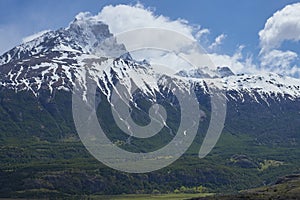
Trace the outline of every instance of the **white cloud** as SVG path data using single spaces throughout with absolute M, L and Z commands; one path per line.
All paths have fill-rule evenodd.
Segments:
M 286 41 L 292 41 L 296 43 L 300 41 L 300 3 L 296 3 L 294 4 L 288 5 L 281 10 L 274 13 L 273 16 L 268 19 L 264 27 L 264 29 L 259 32 L 260 44 L 261 48 L 260 55 L 261 67 L 270 71 L 282 74 L 295 76 L 298 73 L 299 69 L 297 69 L 296 62 L 299 57 L 297 53 L 289 50 L 281 50 L 282 44 Z
M 234 73 L 254 73 L 258 72 L 257 66 L 253 64 L 252 57 L 250 56 L 244 57 L 242 52 L 244 48 L 243 44 L 242 46 L 241 44 L 233 55 L 219 54 L 213 53 L 209 54 L 209 56 L 212 61 L 215 65 L 215 66 L 219 66 L 221 67 L 226 66 L 230 68 Z
M 287 6 L 281 10 L 280 10 L 273 14 L 273 16 L 268 19 L 265 25 L 264 29 L 259 32 L 261 51 L 262 53 L 267 52 L 280 47 L 283 42 L 287 40 L 298 41 L 300 40 L 300 3 L 296 3 Z
M 136 29 L 143 28 L 161 28 L 170 30 L 178 32 L 190 38 L 194 38 L 192 34 L 194 27 L 190 26 L 187 21 L 182 19 L 172 20 L 167 17 L 160 15 L 155 15 L 152 10 L 145 8 L 140 4 L 134 6 L 124 5 L 119 5 L 113 6 L 111 5 L 104 7 L 97 17 L 100 20 L 109 25 L 110 31 L 113 33 L 119 33 Z
M 288 75 L 292 75 L 295 73 L 295 69 L 291 69 L 294 67 L 296 67 L 297 66 L 293 66 L 293 63 L 298 57 L 297 53 L 290 51 L 273 50 L 263 55 L 262 58 L 261 66 L 272 71 L 282 74 Z
M 270 66 L 271 67 L 281 67 L 286 69 L 290 66 L 291 62 L 295 60 L 297 57 L 298 56 L 297 53 L 290 51 L 273 50 L 269 52 L 268 53 L 268 54 L 263 55 L 263 58 L 261 64 L 262 66 L 266 67 Z
M 33 40 L 41 36 L 47 32 L 51 31 L 49 30 L 45 30 L 41 31 L 37 33 L 30 35 L 22 39 L 22 43 L 25 43 Z
M 201 40 L 203 36 L 209 34 L 210 32 L 210 30 L 208 29 L 202 29 L 198 31 L 195 35 L 195 36 L 197 40 Z
M 152 10 L 144 7 L 140 4 L 134 6 L 124 5 L 108 6 L 104 7 L 98 15 L 93 17 L 94 19 L 102 21 L 109 25 L 110 31 L 116 35 L 118 42 L 124 43 L 129 52 L 132 49 L 136 50 L 134 45 L 136 44 L 143 45 L 149 49 L 157 47 L 157 49 L 172 50 L 175 52 L 156 52 L 152 50 L 136 52 L 131 54 L 137 59 L 145 58 L 152 63 L 168 65 L 174 69 L 178 69 L 186 66 L 186 62 L 183 61 L 182 58 L 177 58 L 179 53 L 187 55 L 187 54 L 196 52 L 195 44 L 205 35 L 210 33 L 209 29 L 203 28 L 199 25 L 190 25 L 187 20 L 180 19 L 172 20 L 165 16 L 154 14 Z M 143 30 L 143 28 L 156 28 L 152 31 L 148 32 Z M 127 33 L 133 30 L 135 30 L 133 36 Z M 221 36 L 218 40 L 218 44 L 222 40 L 224 36 Z M 193 54 L 188 57 L 195 57 Z M 199 53 L 204 53 L 201 49 Z M 172 32 L 164 31 L 164 30 L 169 30 Z
M 222 34 L 216 37 L 214 42 L 208 47 L 210 50 L 214 50 L 215 49 L 220 45 L 224 42 L 223 41 L 227 36 L 224 34 Z

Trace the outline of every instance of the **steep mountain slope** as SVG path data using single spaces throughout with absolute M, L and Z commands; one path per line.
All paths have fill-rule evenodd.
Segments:
M 110 32 L 108 26 L 85 14 L 79 14 L 73 22 L 66 28 L 55 31 L 50 31 L 35 39 L 16 47 L 4 54 L 0 58 L 0 84 L 5 87 L 14 89 L 15 91 L 24 90 L 31 90 L 37 96 L 39 89 L 47 89 L 51 91 L 54 89 L 63 89 L 69 91 L 74 84 L 76 79 L 85 79 L 86 73 L 91 73 L 92 78 L 98 82 L 99 79 L 106 87 L 101 89 L 106 92 L 111 92 L 107 85 L 112 84 L 113 75 L 119 79 L 126 78 L 133 79 L 133 82 L 145 84 L 143 88 L 158 87 L 153 85 L 146 85 L 152 82 L 159 82 L 155 78 L 163 76 L 155 71 L 147 62 L 139 62 L 132 59 L 130 55 L 126 52 L 126 47 L 122 44 L 118 44 L 116 40 Z M 231 92 L 236 92 L 238 96 L 229 96 L 234 99 L 239 98 L 242 100 L 243 93 L 248 93 L 257 101 L 256 93 L 260 95 L 260 99 L 265 99 L 268 97 L 277 97 L 296 98 L 300 96 L 300 81 L 294 78 L 284 77 L 275 74 L 267 73 L 259 75 L 235 74 L 227 67 L 219 67 L 213 71 L 207 67 L 195 66 L 200 67 L 188 71 L 184 70 L 178 72 L 171 78 L 179 79 L 189 85 L 196 82 L 201 84 L 205 90 L 205 85 L 212 87 L 216 87 Z M 126 73 L 126 68 L 135 70 L 129 70 L 135 74 Z M 113 60 L 121 56 L 119 60 Z M 100 88 L 104 86 L 99 84 Z

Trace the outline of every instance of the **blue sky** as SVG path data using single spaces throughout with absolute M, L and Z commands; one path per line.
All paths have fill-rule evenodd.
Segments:
M 236 53 L 240 45 L 245 46 L 243 52 L 244 56 L 250 55 L 255 58 L 251 62 L 259 66 L 257 56 L 261 50 L 260 39 L 258 34 L 260 30 L 264 29 L 266 22 L 276 11 L 281 10 L 287 5 L 299 2 L 294 0 L 280 0 L 276 1 L 272 0 L 246 0 L 242 1 L 232 0 L 188 0 L 184 1 L 164 0 L 142 0 L 138 1 L 126 0 L 100 0 L 96 1 L 72 0 L 25 0 L 0 0 L 0 54 L 20 43 L 24 37 L 48 29 L 54 30 L 68 25 L 79 12 L 86 11 L 96 14 L 106 5 L 112 5 L 125 4 L 134 5 L 138 2 L 151 9 L 155 15 L 163 15 L 173 20 L 180 18 L 188 21 L 189 25 L 194 26 L 199 24 L 202 28 L 209 29 L 210 33 L 206 35 L 206 43 L 202 41 L 204 46 L 208 48 L 209 44 L 214 42 L 215 38 L 223 34 L 225 36 L 218 48 L 214 49 L 213 53 L 232 56 Z M 285 52 L 290 50 L 298 54 L 300 53 L 299 42 L 296 37 L 289 40 L 284 40 L 280 46 L 280 50 Z

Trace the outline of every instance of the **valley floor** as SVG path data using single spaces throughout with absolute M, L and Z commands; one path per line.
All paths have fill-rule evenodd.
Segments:
M 190 194 L 181 193 L 177 194 L 172 193 L 168 194 L 133 194 L 113 195 L 103 195 L 83 196 L 79 197 L 80 199 L 99 200 L 99 199 L 104 200 L 178 200 L 189 199 L 194 198 L 205 197 L 213 195 L 213 193 L 204 193 L 198 194 L 200 193 Z M 2 198 L 0 198 L 0 200 L 16 200 L 18 199 Z M 69 198 L 72 199 L 72 198 L 73 197 Z M 77 198 L 75 197 L 74 197 L 75 199 Z
M 193 194 L 176 194 L 170 193 L 172 194 L 140 194 L 126 195 L 122 195 L 100 196 L 95 196 L 95 199 L 99 198 L 106 200 L 147 200 L 177 200 L 188 199 L 192 198 L 205 197 L 214 194 L 209 193 L 197 194 L 199 193 Z

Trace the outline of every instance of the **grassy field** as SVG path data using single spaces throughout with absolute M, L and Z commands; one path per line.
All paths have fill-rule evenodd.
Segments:
M 100 198 L 106 200 L 132 200 L 130 199 L 139 200 L 180 200 L 193 198 L 198 197 L 203 197 L 208 196 L 213 194 L 210 193 L 198 193 L 194 194 L 137 194 L 127 195 L 123 195 L 99 196 L 95 196 L 95 199 L 99 199 Z

